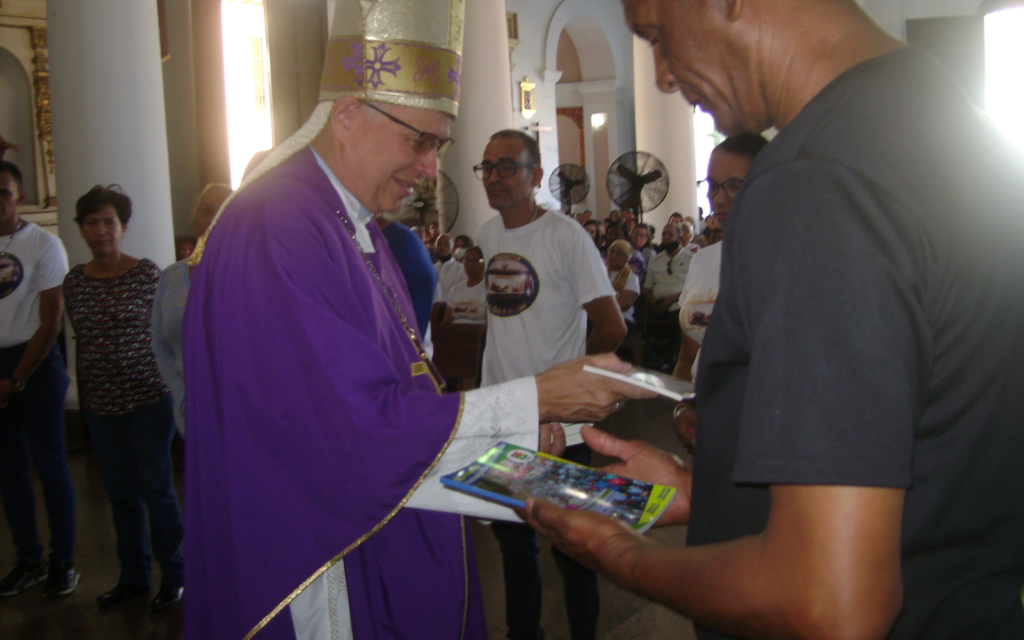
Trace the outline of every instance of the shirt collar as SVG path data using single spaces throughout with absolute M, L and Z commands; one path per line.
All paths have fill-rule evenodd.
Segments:
M 337 191 L 349 215 L 365 225 L 372 214 L 353 194 L 345 188 L 335 174 L 326 164 L 319 154 L 311 146 L 310 148 L 318 164 L 327 176 Z
M 367 224 L 373 221 L 373 214 L 364 206 L 360 203 L 358 199 L 345 188 L 335 174 L 326 164 L 318 153 L 311 146 L 310 148 L 319 166 L 324 172 L 339 195 L 350 219 L 352 219 L 355 227 L 356 242 L 364 253 L 374 253 L 375 250 L 372 239 L 367 229 Z

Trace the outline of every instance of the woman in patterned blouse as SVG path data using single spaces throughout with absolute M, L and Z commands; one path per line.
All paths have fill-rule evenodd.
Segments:
M 161 270 L 152 261 L 123 254 L 119 247 L 131 215 L 131 201 L 116 185 L 95 187 L 77 201 L 75 220 L 94 257 L 88 264 L 74 266 L 64 280 L 66 307 L 77 337 L 77 369 L 82 411 L 93 442 L 112 509 L 121 573 L 116 587 L 98 597 L 101 609 L 150 592 L 150 537 L 144 515 L 148 510 L 153 552 L 161 566 L 162 587 L 150 606 L 157 611 L 178 605 L 182 597 L 182 517 L 173 483 L 170 446 L 175 431 L 171 395 L 160 375 L 151 346 L 151 307 Z

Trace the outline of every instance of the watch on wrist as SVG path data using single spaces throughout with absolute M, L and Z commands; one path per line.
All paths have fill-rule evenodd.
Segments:
M 16 393 L 21 391 L 25 388 L 27 380 L 20 380 L 15 376 L 11 374 L 8 379 L 12 385 Z

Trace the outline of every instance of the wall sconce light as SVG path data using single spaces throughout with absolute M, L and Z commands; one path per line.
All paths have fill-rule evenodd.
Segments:
M 591 117 L 591 124 L 593 129 L 599 129 L 603 127 L 606 123 L 607 117 L 605 113 L 594 113 Z
M 528 76 L 520 83 L 521 95 L 521 112 L 524 118 L 530 119 L 536 114 L 535 95 L 535 90 L 536 84 L 529 81 Z

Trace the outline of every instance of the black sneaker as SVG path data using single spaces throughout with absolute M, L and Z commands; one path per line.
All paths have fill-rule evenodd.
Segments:
M 0 597 L 10 597 L 15 596 L 46 579 L 47 571 L 47 563 L 41 559 L 19 560 L 14 567 L 4 579 L 0 581 Z
M 44 586 L 44 595 L 48 598 L 58 598 L 67 596 L 74 592 L 78 585 L 80 577 L 79 573 L 74 567 L 74 562 L 71 560 L 49 564 L 49 569 Z

